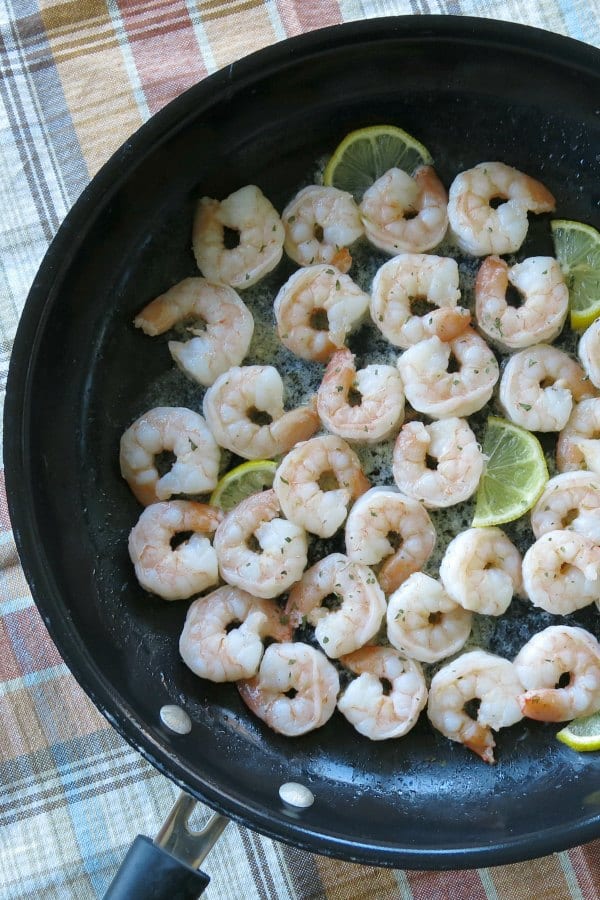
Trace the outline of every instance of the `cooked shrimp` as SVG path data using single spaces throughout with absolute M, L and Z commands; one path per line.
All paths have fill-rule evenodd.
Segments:
M 267 490 L 250 496 L 236 505 L 225 517 L 215 533 L 214 541 L 221 577 L 228 583 L 263 599 L 273 598 L 284 592 L 300 578 L 307 564 L 307 537 L 304 529 L 282 517 L 279 502 L 273 490 Z
M 353 260 L 348 249 L 363 233 L 359 210 L 351 194 L 332 187 L 311 185 L 301 190 L 283 210 L 282 219 L 285 231 L 284 248 L 289 257 L 302 266 L 323 263 L 332 264 L 341 272 L 347 272 Z
M 303 359 L 326 362 L 334 351 L 344 347 L 348 334 L 360 325 L 368 309 L 369 297 L 350 278 L 331 265 L 317 265 L 297 270 L 279 290 L 274 302 L 274 310 L 279 338 L 288 349 Z
M 447 192 L 431 166 L 420 166 L 412 177 L 402 170 L 395 168 L 390 169 L 365 191 L 360 206 L 361 217 L 368 241 L 379 249 L 393 256 L 401 252 L 423 253 L 437 246 L 444 237 L 448 226 L 447 205 Z
M 506 611 L 514 594 L 522 594 L 521 554 L 501 529 L 494 527 L 474 527 L 460 533 L 450 542 L 440 564 L 439 573 L 443 586 L 451 598 L 466 609 L 486 615 L 498 616 Z
M 324 725 L 334 713 L 339 689 L 339 677 L 335 668 L 320 651 L 302 642 L 272 644 L 266 649 L 257 675 L 252 679 L 239 681 L 237 685 L 241 696 L 248 707 L 273 730 L 290 737 L 299 736 Z
M 440 508 L 454 505 L 465 500 L 476 491 L 483 469 L 484 457 L 476 438 L 466 420 L 454 417 L 435 421 L 428 425 L 415 421 L 404 424 L 396 440 L 393 453 L 393 474 L 396 484 L 403 493 L 420 501 L 427 507 Z M 428 458 L 438 461 L 434 469 L 428 463 Z
M 384 440 L 397 430 L 404 417 L 404 392 L 400 375 L 396 367 L 382 364 L 371 364 L 357 371 L 355 367 L 354 356 L 349 350 L 345 349 L 336 352 L 332 355 L 317 394 L 317 411 L 322 422 L 330 432 L 347 440 L 358 443 L 371 444 Z
M 548 481 L 539 499 L 531 511 L 531 525 L 536 539 L 551 531 L 569 529 L 577 532 L 600 544 L 600 476 L 588 471 L 573 471 L 556 475 Z
M 578 355 L 580 360 L 587 375 L 595 387 L 600 388 L 600 319 L 596 319 L 586 330 L 580 338 L 578 348 Z
M 226 373 L 220 376 L 206 392 L 203 403 L 203 410 L 208 425 L 215 439 L 219 445 L 247 459 L 259 459 L 270 458 L 286 452 L 300 440 L 307 440 L 319 427 L 319 420 L 314 403 L 285 412 L 283 400 L 284 385 L 280 374 L 274 366 L 256 366 L 233 367 Z
M 550 257 L 531 257 L 510 267 L 507 262 L 497 256 L 488 256 L 478 270 L 475 287 L 475 312 L 479 328 L 492 341 L 502 347 L 512 349 L 524 348 L 542 342 L 552 342 L 562 330 L 568 311 L 569 294 L 558 262 Z M 507 304 L 507 293 L 509 284 L 521 295 L 523 303 L 517 307 Z
M 206 504 L 182 500 L 171 500 L 147 506 L 130 532 L 128 544 L 130 558 L 134 565 L 136 575 L 143 588 L 168 600 L 185 599 L 218 583 L 218 569 L 216 553 L 208 536 L 214 532 L 222 518 L 222 511 Z M 190 532 L 191 536 L 176 547 L 171 547 L 174 536 Z
M 405 658 L 392 648 L 379 646 L 368 646 L 342 657 L 339 662 L 359 677 L 353 679 L 341 695 L 337 704 L 339 710 L 358 732 L 372 740 L 383 740 L 402 737 L 416 724 L 420 713 L 427 703 L 427 688 L 421 666 L 414 660 Z
M 474 256 L 493 254 L 501 255 L 514 252 L 519 249 L 525 238 L 528 228 L 527 212 L 540 213 L 552 212 L 555 208 L 555 200 L 552 194 L 538 181 L 512 167 L 499 162 L 484 162 L 457 175 L 449 189 L 448 215 L 450 224 L 450 232 L 460 249 Z M 490 204 L 495 198 L 505 201 L 495 208 Z
M 257 598 L 237 588 L 226 585 L 194 601 L 189 608 L 179 643 L 180 655 L 187 666 L 198 676 L 216 682 L 226 682 L 249 678 L 256 674 L 264 651 L 263 639 L 270 637 L 279 642 L 291 640 L 291 628 L 284 623 L 281 611 L 273 601 Z
M 584 469 L 600 474 L 600 398 L 589 398 L 574 405 L 571 415 L 567 423 L 559 435 L 556 452 L 556 460 L 558 471 L 563 472 Z
M 522 573 L 525 590 L 532 604 L 550 613 L 561 615 L 567 615 L 600 599 L 600 549 L 593 540 L 577 532 L 563 529 L 546 532 L 529 547 L 523 558 Z
M 180 325 L 193 336 L 187 341 L 172 340 L 168 342 L 168 348 L 174 361 L 189 378 L 205 386 L 212 384 L 216 377 L 242 361 L 246 355 L 253 335 L 254 325 L 252 314 L 233 289 L 225 285 L 213 284 L 202 277 L 184 279 L 148 304 L 134 319 L 134 325 L 154 337 Z
M 415 572 L 389 597 L 387 612 L 387 634 L 389 642 L 400 651 L 410 657 L 425 663 L 434 663 L 459 651 L 468 639 L 472 625 L 472 614 L 450 598 L 440 582 L 422 572 Z
M 376 570 L 379 583 L 386 594 L 391 593 L 412 573 L 422 568 L 432 554 L 436 539 L 436 531 L 426 510 L 419 502 L 401 494 L 393 488 L 377 487 L 370 489 L 357 500 L 349 512 L 345 528 L 345 543 L 347 556 L 352 560 L 368 566 L 381 567 Z
M 594 636 L 582 628 L 562 625 L 550 626 L 533 636 L 520 650 L 513 664 L 526 691 L 518 699 L 524 715 L 533 719 L 550 722 L 559 722 L 590 715 L 600 710 L 600 646 Z M 570 676 L 565 686 L 559 686 L 566 675 Z
M 360 461 L 352 449 L 339 437 L 331 435 L 313 437 L 297 445 L 283 459 L 276 472 L 273 486 L 286 517 L 308 531 L 321 537 L 331 537 L 344 522 L 350 503 L 370 487 L 370 483 L 362 471 Z
M 491 729 L 495 730 L 512 725 L 523 718 L 517 698 L 523 693 L 523 688 L 514 665 L 508 659 L 477 649 L 464 654 L 447 664 L 434 675 L 430 686 L 428 704 L 428 716 L 434 727 L 451 740 L 461 743 L 476 753 L 487 763 L 495 763 L 493 752 L 495 744 Z M 481 700 L 475 720 L 468 713 L 464 706 L 472 700 Z
M 388 341 L 399 347 L 406 348 L 434 334 L 442 340 L 452 340 L 465 330 L 470 321 L 470 311 L 456 305 L 460 297 L 458 265 L 455 260 L 438 256 L 418 254 L 400 254 L 387 262 L 378 269 L 372 284 L 370 310 L 372 320 Z M 437 308 L 423 315 L 414 314 L 412 306 L 416 301 L 424 301 Z
M 298 628 L 305 616 L 308 623 L 315 626 L 315 638 L 329 658 L 337 658 L 344 654 L 351 653 L 363 646 L 377 634 L 386 611 L 385 597 L 371 569 L 339 553 L 334 553 L 324 558 L 307 570 L 290 592 L 285 611 L 293 628 Z M 330 609 L 324 602 L 333 597 L 336 604 Z
M 415 409 L 433 418 L 446 418 L 454 416 L 467 416 L 482 408 L 490 398 L 499 375 L 498 363 L 493 353 L 482 338 L 469 328 L 453 341 L 443 342 L 436 336 L 424 340 L 404 351 L 398 361 L 398 367 L 403 381 L 406 398 Z M 453 357 L 459 364 L 458 371 L 448 371 Z
M 283 254 L 284 230 L 281 220 L 276 210 L 256 185 L 248 185 L 236 191 L 220 202 L 205 196 L 198 203 L 193 223 L 192 244 L 197 264 L 203 275 L 212 281 L 229 285 L 239 289 L 247 288 L 259 281 L 278 264 Z M 227 231 L 237 233 L 238 243 L 229 249 L 225 244 Z
M 540 344 L 515 353 L 509 360 L 500 380 L 499 398 L 507 416 L 512 422 L 531 431 L 543 432 L 558 431 L 565 427 L 571 413 L 574 402 L 597 394 L 580 365 L 564 352 L 550 345 Z
M 120 470 L 139 502 L 146 506 L 161 500 L 166 500 L 175 494 L 197 495 L 212 491 L 217 484 L 220 459 L 220 450 L 202 416 L 192 410 L 181 407 L 158 407 L 150 410 L 140 417 L 123 433 L 120 443 Z M 157 458 L 164 452 L 173 452 L 175 460 L 170 469 L 161 476 L 157 468 Z

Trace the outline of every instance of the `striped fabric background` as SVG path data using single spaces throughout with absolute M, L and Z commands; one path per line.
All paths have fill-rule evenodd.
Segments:
M 9 356 L 20 310 L 44 252 L 69 208 L 104 161 L 142 122 L 200 78 L 258 48 L 327 24 L 391 14 L 468 14 L 531 24 L 600 46 L 600 0 L 324 0 L 74 0 L 3 0 L 0 4 L 0 395 L 3 403 Z M 78 688 L 48 637 L 32 602 L 14 547 L 0 471 L 0 898 L 101 898 L 135 833 L 156 834 L 178 791 L 117 736 Z M 231 824 L 204 866 L 213 878 L 206 895 L 213 900 L 229 898 L 336 898 L 414 898 L 418 900 L 523 900 L 531 898 L 590 900 L 600 897 L 600 841 L 533 862 L 477 871 L 440 873 L 377 870 L 314 856 L 279 845 Z

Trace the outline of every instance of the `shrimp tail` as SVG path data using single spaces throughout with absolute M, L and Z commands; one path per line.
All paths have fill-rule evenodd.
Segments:
M 409 576 L 420 569 L 419 561 L 410 559 L 409 557 L 401 553 L 397 553 L 385 560 L 382 564 L 378 574 L 378 580 L 385 594 L 390 594 L 396 590 Z
M 343 247 L 338 249 L 332 258 L 331 264 L 343 273 L 347 273 L 351 267 L 352 263 L 352 257 L 347 247 Z
M 474 752 L 485 762 L 489 764 L 495 764 L 494 751 L 495 743 L 491 729 L 476 723 L 472 735 L 464 740 L 464 745 Z
M 531 719 L 544 722 L 559 722 L 569 720 L 573 716 L 561 701 L 560 690 L 552 688 L 547 689 L 531 690 L 524 693 L 517 698 L 523 715 Z
M 452 341 L 461 335 L 471 323 L 471 315 L 468 309 L 460 307 L 449 308 L 443 307 L 436 311 L 434 332 L 442 341 L 447 342 Z

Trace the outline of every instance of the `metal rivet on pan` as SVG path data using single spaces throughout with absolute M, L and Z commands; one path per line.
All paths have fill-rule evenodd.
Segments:
M 178 734 L 183 735 L 187 734 L 191 731 L 192 723 L 188 714 L 180 707 L 176 705 L 169 704 L 163 706 L 160 710 L 160 718 L 164 725 L 172 731 Z
M 309 808 L 314 802 L 314 796 L 308 788 L 301 784 L 293 782 L 289 782 L 281 785 L 279 789 L 280 798 L 289 805 L 298 808 Z

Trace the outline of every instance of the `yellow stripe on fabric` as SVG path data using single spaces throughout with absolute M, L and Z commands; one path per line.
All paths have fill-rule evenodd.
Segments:
M 492 881 L 499 897 L 510 897 L 510 900 L 531 900 L 532 896 L 552 900 L 580 900 L 580 894 L 574 895 L 571 891 L 560 861 L 557 854 L 526 862 L 503 866 L 488 870 Z
M 332 859 L 315 857 L 315 862 L 325 889 L 327 900 L 379 900 L 402 900 L 399 886 L 393 872 L 386 869 L 377 869 L 357 864 L 347 863 Z
M 221 68 L 253 51 L 274 43 L 278 38 L 267 10 L 262 0 L 244 0 L 225 4 L 217 0 L 203 0 L 198 6 L 204 26 L 204 30 L 211 47 L 212 55 L 217 68 Z
M 42 0 L 40 11 L 76 133 L 90 176 L 94 174 L 109 157 L 142 123 L 142 116 L 138 107 L 121 48 L 105 3 L 100 0 L 71 0 L 61 3 L 50 0 Z

